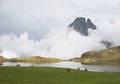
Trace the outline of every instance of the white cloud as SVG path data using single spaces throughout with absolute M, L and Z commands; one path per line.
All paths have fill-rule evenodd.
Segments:
M 4 42 L 3 44 L 0 44 L 1 51 L 4 51 L 0 54 L 2 55 L 9 58 L 12 57 L 11 54 L 14 57 L 26 57 L 33 56 L 37 55 L 47 57 L 52 57 L 56 58 L 67 59 L 75 57 L 80 57 L 81 54 L 85 52 L 90 50 L 94 50 L 104 48 L 104 47 L 100 42 L 102 39 L 103 38 L 96 34 L 98 32 L 96 31 L 91 31 L 91 35 L 87 37 L 83 36 L 82 36 L 78 33 L 74 31 L 71 31 L 68 35 L 68 29 L 65 27 L 59 27 L 61 28 L 54 29 L 49 32 L 46 36 L 46 37 L 40 40 L 41 41 L 35 40 L 33 40 L 29 39 L 29 35 L 26 33 L 24 33 L 18 37 L 14 35 L 10 35 L 0 36 L 1 41 L 5 41 Z
M 117 46 L 120 45 L 120 41 L 119 37 L 120 33 L 120 23 L 119 25 L 120 21 L 120 20 L 117 20 L 112 22 L 106 21 L 101 22 L 98 26 L 99 27 L 98 30 L 99 34 L 100 33 L 102 37 L 104 37 L 105 40 L 112 42 Z
M 17 56 L 19 57 L 24 56 L 39 55 L 47 57 L 57 57 L 67 59 L 67 58 L 80 56 L 83 52 L 85 52 L 89 50 L 94 50 L 104 48 L 99 42 L 103 39 L 112 42 L 116 45 L 120 45 L 119 35 L 120 33 L 119 22 L 120 24 L 120 0 L 67 0 L 0 0 L 0 42 L 1 40 L 0 46 L 0 50 L 1 54 L 6 56 L 7 57 L 11 57 L 11 56 L 15 57 Z M 91 35 L 87 37 L 80 36 L 77 32 L 73 31 L 69 33 L 68 39 L 66 39 L 67 35 L 67 31 L 66 27 L 63 26 L 65 25 L 69 25 L 76 17 L 80 17 L 81 16 L 90 17 L 95 24 L 97 25 L 97 31 L 90 31 Z M 43 38 L 41 40 L 41 37 L 45 37 Z

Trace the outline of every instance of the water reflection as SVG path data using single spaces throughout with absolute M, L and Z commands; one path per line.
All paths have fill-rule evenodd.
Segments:
M 18 62 L 4 62 L 2 66 L 17 66 L 15 65 L 20 64 L 22 66 L 29 66 L 33 65 L 37 67 L 41 66 L 44 67 L 53 67 L 66 68 L 70 68 L 75 69 L 80 68 L 80 70 L 84 70 L 86 67 L 89 71 L 93 71 L 108 72 L 120 72 L 120 66 L 116 65 L 112 66 L 114 65 L 84 65 L 80 63 L 76 62 L 63 62 L 53 63 L 39 64 L 24 63 Z

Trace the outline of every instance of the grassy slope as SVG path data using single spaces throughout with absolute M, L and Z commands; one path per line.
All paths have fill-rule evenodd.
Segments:
M 75 70 L 71 70 L 71 72 L 67 72 L 66 69 L 54 68 L 32 67 L 0 67 L 0 84 L 120 84 L 120 74 L 113 73 L 97 72 L 88 72 Z
M 2 56 L 0 56 L 0 64 L 2 63 L 7 59 Z
M 74 61 L 78 61 L 82 63 L 89 64 L 120 64 L 120 46 L 118 46 L 116 47 L 111 48 L 104 50 L 96 51 L 92 51 L 84 53 L 81 58 L 76 58 L 70 60 Z
M 32 56 L 34 57 L 22 58 L 12 58 L 7 60 L 7 61 L 12 62 L 23 62 L 34 63 L 38 64 L 37 63 L 39 64 L 40 63 L 47 63 L 58 62 L 62 60 L 55 58 L 46 58 L 38 56 Z

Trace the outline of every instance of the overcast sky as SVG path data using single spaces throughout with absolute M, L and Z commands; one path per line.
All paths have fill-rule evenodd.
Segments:
M 3 34 L 14 33 L 18 35 L 19 35 L 25 32 L 28 32 L 31 37 L 36 38 L 40 38 L 42 34 L 46 32 L 50 29 L 52 28 L 56 28 L 60 26 L 66 25 L 66 26 L 70 24 L 76 17 L 87 16 L 85 17 L 90 17 L 93 21 L 94 23 L 98 23 L 107 20 L 113 22 L 120 19 L 120 0 L 0 0 L 0 34 Z
M 120 33 L 120 0 L 0 0 L 0 55 L 1 55 L 8 58 L 15 57 L 34 56 L 36 55 L 50 57 L 55 57 L 65 59 L 67 59 L 75 57 L 80 57 L 83 53 L 88 51 L 101 49 L 105 49 L 105 46 L 104 46 L 99 42 L 104 40 L 107 41 L 111 42 L 116 46 L 120 45 L 120 41 L 119 37 Z M 94 31 L 90 30 L 89 32 L 90 36 L 86 37 L 82 36 L 76 32 L 74 31 L 70 32 L 67 39 L 66 40 L 67 32 L 67 26 L 72 22 L 73 22 L 76 17 L 82 17 L 91 18 L 92 22 L 97 26 L 97 30 Z

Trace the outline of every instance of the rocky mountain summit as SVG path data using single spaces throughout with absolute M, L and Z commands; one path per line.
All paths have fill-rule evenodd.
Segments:
M 69 25 L 69 29 L 70 28 L 76 31 L 77 33 L 78 31 L 81 35 L 85 36 L 89 36 L 88 29 L 96 30 L 97 28 L 97 26 L 92 22 L 90 18 L 87 18 L 87 19 L 84 17 L 78 17 Z M 105 46 L 107 47 L 105 48 L 110 48 L 112 45 L 112 43 L 108 41 L 104 40 L 103 39 L 100 43 L 104 45 Z
M 69 27 L 72 28 L 81 34 L 81 35 L 88 36 L 88 30 L 89 28 L 95 30 L 96 29 L 96 25 L 93 24 L 90 18 L 87 19 L 87 21 L 85 17 L 78 17 L 73 21 L 74 22 L 70 24 Z

